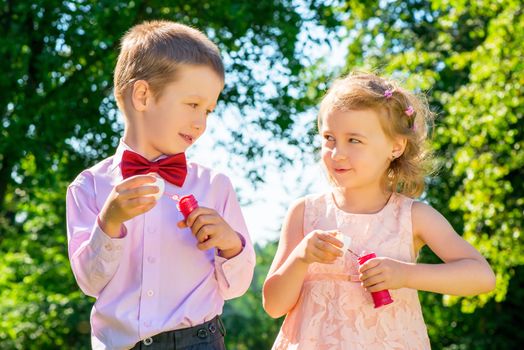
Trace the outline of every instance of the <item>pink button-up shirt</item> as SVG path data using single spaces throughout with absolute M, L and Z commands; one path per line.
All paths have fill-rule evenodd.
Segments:
M 201 251 L 196 248 L 197 241 L 189 229 L 179 229 L 176 222 L 184 219 L 176 207 L 176 202 L 167 195 L 162 196 L 153 209 L 125 222 L 121 238 L 111 238 L 103 232 L 97 223 L 97 217 L 113 187 L 123 180 L 119 166 L 123 151 L 129 148 L 122 140 L 115 155 L 82 172 L 70 185 L 67 192 L 67 222 L 69 257 L 74 275 L 83 293 L 97 298 L 91 313 L 92 343 L 94 349 L 128 349 L 140 340 L 165 331 L 189 327 L 206 322 L 222 312 L 224 300 L 237 297 L 245 293 L 252 279 L 255 262 L 255 254 L 234 190 L 228 177 L 195 163 L 188 163 L 188 175 L 182 188 L 166 182 L 166 193 L 181 195 L 193 194 L 201 206 L 215 209 L 234 230 L 244 238 L 244 247 L 240 254 L 228 260 L 216 255 L 216 249 Z

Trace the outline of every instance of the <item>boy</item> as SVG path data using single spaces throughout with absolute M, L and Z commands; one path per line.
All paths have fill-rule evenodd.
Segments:
M 224 83 L 224 70 L 218 49 L 205 35 L 195 29 L 176 23 L 164 21 L 151 21 L 135 26 L 124 36 L 114 75 L 115 99 L 125 119 L 125 131 L 115 154 L 81 173 L 67 189 L 67 223 L 69 256 L 74 275 L 83 292 L 97 299 L 91 313 L 92 345 L 94 349 L 224 349 L 224 327 L 219 317 L 225 300 L 240 296 L 247 290 L 253 275 L 255 255 L 233 187 L 226 176 L 194 163 L 186 163 L 184 152 L 205 132 L 207 114 L 213 110 Z M 193 193 L 200 205 L 185 220 L 177 209 L 173 195 L 182 196 Z M 161 175 L 165 184 L 165 196 L 154 183 Z

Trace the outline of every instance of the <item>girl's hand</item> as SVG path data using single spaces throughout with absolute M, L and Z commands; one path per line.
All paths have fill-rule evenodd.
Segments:
M 335 260 L 343 255 L 342 246 L 343 248 L 343 243 L 334 237 L 338 231 L 330 231 L 314 230 L 305 236 L 296 248 L 297 256 L 301 261 L 307 264 L 310 264 L 315 262 L 327 264 L 332 264 Z
M 406 285 L 407 271 L 407 263 L 384 257 L 378 257 L 369 260 L 359 267 L 360 276 L 359 277 L 362 282 L 362 286 L 369 292 L 375 292 L 387 289 L 398 289 L 403 287 Z
M 190 227 L 198 242 L 197 248 L 201 250 L 206 250 L 215 247 L 219 250 L 219 255 L 225 258 L 230 258 L 239 254 L 242 250 L 242 241 L 240 237 L 222 217 L 213 209 L 202 207 L 198 207 L 191 212 L 186 221 L 180 221 L 177 227 L 182 228 Z
M 153 185 L 156 181 L 155 176 L 145 175 L 137 175 L 126 179 L 114 187 L 112 191 L 109 195 L 100 213 L 99 218 L 101 229 L 108 235 L 114 238 L 119 236 L 121 225 L 126 221 L 136 216 L 146 212 L 153 208 L 156 203 L 156 201 L 153 195 L 159 192 L 159 188 Z

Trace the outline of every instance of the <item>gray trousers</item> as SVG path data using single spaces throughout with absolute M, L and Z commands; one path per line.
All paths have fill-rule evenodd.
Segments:
M 213 319 L 200 325 L 193 327 L 160 333 L 150 338 L 147 338 L 137 343 L 131 350 L 219 350 L 226 350 L 224 343 L 225 329 L 222 321 L 218 315 Z

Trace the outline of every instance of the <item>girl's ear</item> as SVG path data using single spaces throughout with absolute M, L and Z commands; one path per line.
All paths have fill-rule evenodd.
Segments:
M 136 111 L 143 112 L 147 107 L 148 101 L 150 97 L 150 89 L 148 83 L 144 80 L 138 80 L 133 83 L 131 94 L 132 104 Z
M 393 159 L 398 158 L 403 154 L 405 149 L 407 145 L 407 138 L 398 136 L 394 140 L 392 146 L 392 157 Z

